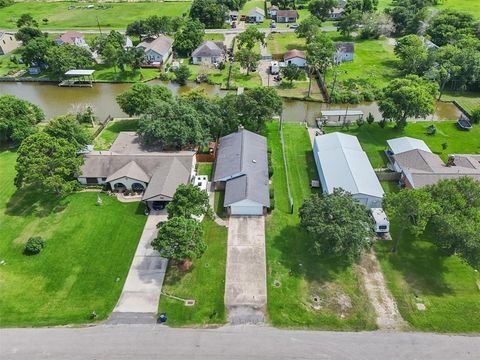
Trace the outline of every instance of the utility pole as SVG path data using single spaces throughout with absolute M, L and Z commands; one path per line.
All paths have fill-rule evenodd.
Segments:
M 101 35 L 103 35 L 102 32 L 100 25 L 100 23 L 97 15 L 96 17 L 97 23 L 100 34 Z

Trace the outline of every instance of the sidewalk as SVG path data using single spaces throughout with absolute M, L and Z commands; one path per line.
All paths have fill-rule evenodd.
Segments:
M 151 242 L 155 237 L 157 233 L 157 228 L 156 226 L 159 222 L 167 220 L 167 212 L 159 212 L 151 213 L 148 217 L 126 280 L 119 300 L 115 308 L 108 321 L 111 324 L 134 323 L 155 323 L 160 294 L 168 262 L 168 260 L 160 257 L 157 251 L 151 247 Z

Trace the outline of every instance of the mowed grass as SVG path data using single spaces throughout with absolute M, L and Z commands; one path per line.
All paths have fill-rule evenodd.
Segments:
M 374 312 L 367 298 L 354 266 L 344 264 L 338 259 L 316 255 L 312 250 L 312 238 L 300 228 L 298 209 L 302 203 L 311 193 L 310 180 L 317 178 L 309 137 L 305 128 L 297 124 L 285 124 L 284 128 L 289 179 L 295 208 L 294 214 L 290 214 L 278 127 L 278 123 L 272 122 L 267 125 L 268 142 L 272 152 L 272 162 L 274 170 L 273 181 L 275 208 L 267 221 L 266 230 L 268 306 L 268 317 L 272 325 L 280 327 L 311 328 L 335 330 L 364 330 L 376 328 Z
M 474 110 L 480 107 L 480 93 L 476 92 L 448 92 L 443 95 L 442 100 L 447 101 L 451 101 L 456 100 L 464 109 L 470 113 Z
M 211 326 L 224 324 L 226 320 L 224 301 L 225 276 L 227 249 L 227 229 L 210 220 L 204 220 L 204 236 L 209 248 L 200 259 L 194 260 L 192 268 L 188 271 L 180 270 L 175 263 L 170 262 L 166 275 L 159 306 L 159 313 L 167 312 L 168 320 L 168 325 L 176 327 L 185 326 Z M 195 306 L 185 306 L 183 301 L 166 296 L 164 293 L 184 299 L 195 300 Z
M 385 276 L 389 288 L 396 300 L 399 310 L 404 318 L 416 329 L 425 331 L 446 332 L 480 332 L 480 274 L 463 262 L 456 256 L 446 257 L 432 242 L 431 234 L 427 228 L 427 233 L 419 238 L 406 234 L 402 237 L 398 251 L 395 255 L 390 250 L 392 246 L 391 242 L 376 242 L 376 252 Z M 426 311 L 419 311 L 416 306 L 417 302 L 426 305 Z M 391 235 L 395 236 L 397 225 L 394 221 Z
M 119 133 L 123 131 L 136 131 L 138 128 L 138 119 L 123 119 L 121 120 L 114 120 L 110 122 L 106 126 L 97 137 L 94 142 L 94 150 L 108 150 L 118 136 Z
M 0 266 L 0 326 L 37 326 L 58 325 L 91 322 L 90 314 L 95 309 L 98 321 L 104 319 L 110 314 L 118 299 L 146 219 L 142 207 L 137 203 L 122 204 L 112 197 L 101 195 L 103 205 L 97 205 L 97 193 L 77 193 L 60 200 L 48 194 L 33 192 L 28 190 L 16 191 L 14 185 L 16 153 L 3 150 L 0 154 L 0 179 L 3 185 L 0 191 L 0 259 L 6 262 Z M 33 256 L 24 256 L 23 251 L 25 241 L 32 236 L 42 236 L 46 241 L 46 246 L 40 254 Z
M 18 2 L 11 6 L 1 9 L 2 16 L 0 16 L 0 28 L 5 29 L 16 29 L 16 20 L 23 14 L 27 13 L 33 16 L 39 24 L 40 28 L 49 29 L 98 29 L 97 16 L 102 29 L 125 29 L 128 24 L 136 20 L 144 18 L 153 15 L 176 17 L 188 12 L 192 3 L 185 1 L 177 2 L 147 2 L 119 3 L 107 4 L 113 7 L 106 9 L 86 9 L 86 5 L 98 5 L 98 3 L 52 2 Z M 69 6 L 82 7 L 79 9 L 68 9 Z M 43 19 L 48 19 L 47 23 L 43 23 Z
M 439 9 L 444 10 L 444 9 L 453 10 L 464 12 L 474 16 L 476 18 L 480 18 L 480 9 L 478 0 L 442 0 L 439 5 L 435 6 L 435 9 Z
M 435 135 L 427 135 L 427 127 L 432 123 L 428 122 L 423 122 L 409 123 L 403 131 L 398 131 L 390 122 L 383 130 L 376 122 L 370 125 L 366 124 L 360 128 L 354 125 L 348 130 L 344 129 L 326 128 L 327 132 L 341 131 L 358 137 L 363 149 L 367 154 L 371 163 L 374 168 L 384 167 L 386 163 L 386 158 L 384 151 L 387 147 L 387 140 L 399 137 L 408 136 L 424 140 L 429 147 L 433 152 L 439 154 L 445 162 L 450 154 L 476 154 L 480 153 L 480 126 L 474 126 L 472 130 L 467 132 L 458 130 L 454 121 L 443 121 L 434 123 L 437 130 Z M 443 150 L 442 145 L 444 142 L 448 145 L 447 149 Z
M 197 174 L 200 175 L 204 175 L 208 176 L 210 182 L 213 172 L 213 163 L 198 163 L 197 166 Z

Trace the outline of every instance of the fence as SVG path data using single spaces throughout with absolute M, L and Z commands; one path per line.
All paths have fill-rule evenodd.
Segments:
M 288 170 L 286 156 L 285 149 L 285 145 L 283 131 L 282 117 L 280 116 L 279 122 L 280 142 L 281 140 L 282 154 L 285 172 L 287 189 L 289 205 L 290 205 L 290 213 L 293 214 L 294 210 L 294 204 L 293 199 L 291 195 L 291 192 L 289 182 Z
M 92 136 L 94 140 L 98 135 L 99 135 L 106 126 L 113 118 L 111 115 L 108 115 L 106 119 L 102 122 L 100 122 L 100 125 L 96 130 Z

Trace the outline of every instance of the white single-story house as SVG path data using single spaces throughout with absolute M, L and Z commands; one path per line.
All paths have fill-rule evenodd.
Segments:
M 298 50 L 295 49 L 288 51 L 285 53 L 283 58 L 286 65 L 290 64 L 294 64 L 302 68 L 306 66 L 306 59 L 305 52 Z
M 206 41 L 195 49 L 192 54 L 192 63 L 196 65 L 211 65 L 220 63 L 225 61 L 225 46 L 223 42 Z
M 247 16 L 247 20 L 250 22 L 260 23 L 264 21 L 265 19 L 265 14 L 264 10 L 257 7 L 256 7 L 252 9 L 251 9 Z
M 84 163 L 77 178 L 82 185 L 103 185 L 108 184 L 112 190 L 122 192 L 126 190 L 130 190 L 142 193 L 142 201 L 146 202 L 150 209 L 159 209 L 164 207 L 167 202 L 171 201 L 178 185 L 190 183 L 194 175 L 196 159 L 194 151 L 165 152 L 155 147 L 144 146 L 135 132 L 120 132 L 117 138 L 108 151 L 92 151 L 84 155 Z
M 323 191 L 327 193 L 333 193 L 334 189 L 340 188 L 352 194 L 353 198 L 364 205 L 368 208 L 381 208 L 384 194 L 383 189 L 369 161 L 358 140 L 355 136 L 345 134 L 338 132 L 334 132 L 324 135 L 316 136 L 314 142 L 313 153 Z
M 276 22 L 279 23 L 292 23 L 296 22 L 299 17 L 299 13 L 295 10 L 278 10 L 276 14 Z
M 338 64 L 344 62 L 350 62 L 354 60 L 354 43 L 352 42 L 338 42 L 334 45 L 336 45 L 336 52 L 334 56 L 334 61 Z
M 164 35 L 161 35 L 157 37 L 158 38 L 145 40 L 136 46 L 138 48 L 142 48 L 145 53 L 145 61 L 150 64 L 157 64 L 159 65 L 167 63 L 169 58 L 172 53 L 172 49 L 173 39 L 170 38 Z
M 20 42 L 16 40 L 15 35 L 14 33 L 8 32 L 4 32 L 0 31 L 0 55 L 4 55 L 18 48 L 21 44 Z
M 224 207 L 226 208 L 229 215 L 248 216 L 259 215 L 264 215 L 270 206 L 268 165 L 267 144 L 267 138 L 244 129 L 241 126 L 238 131 L 220 138 L 213 180 L 217 189 L 225 189 Z

